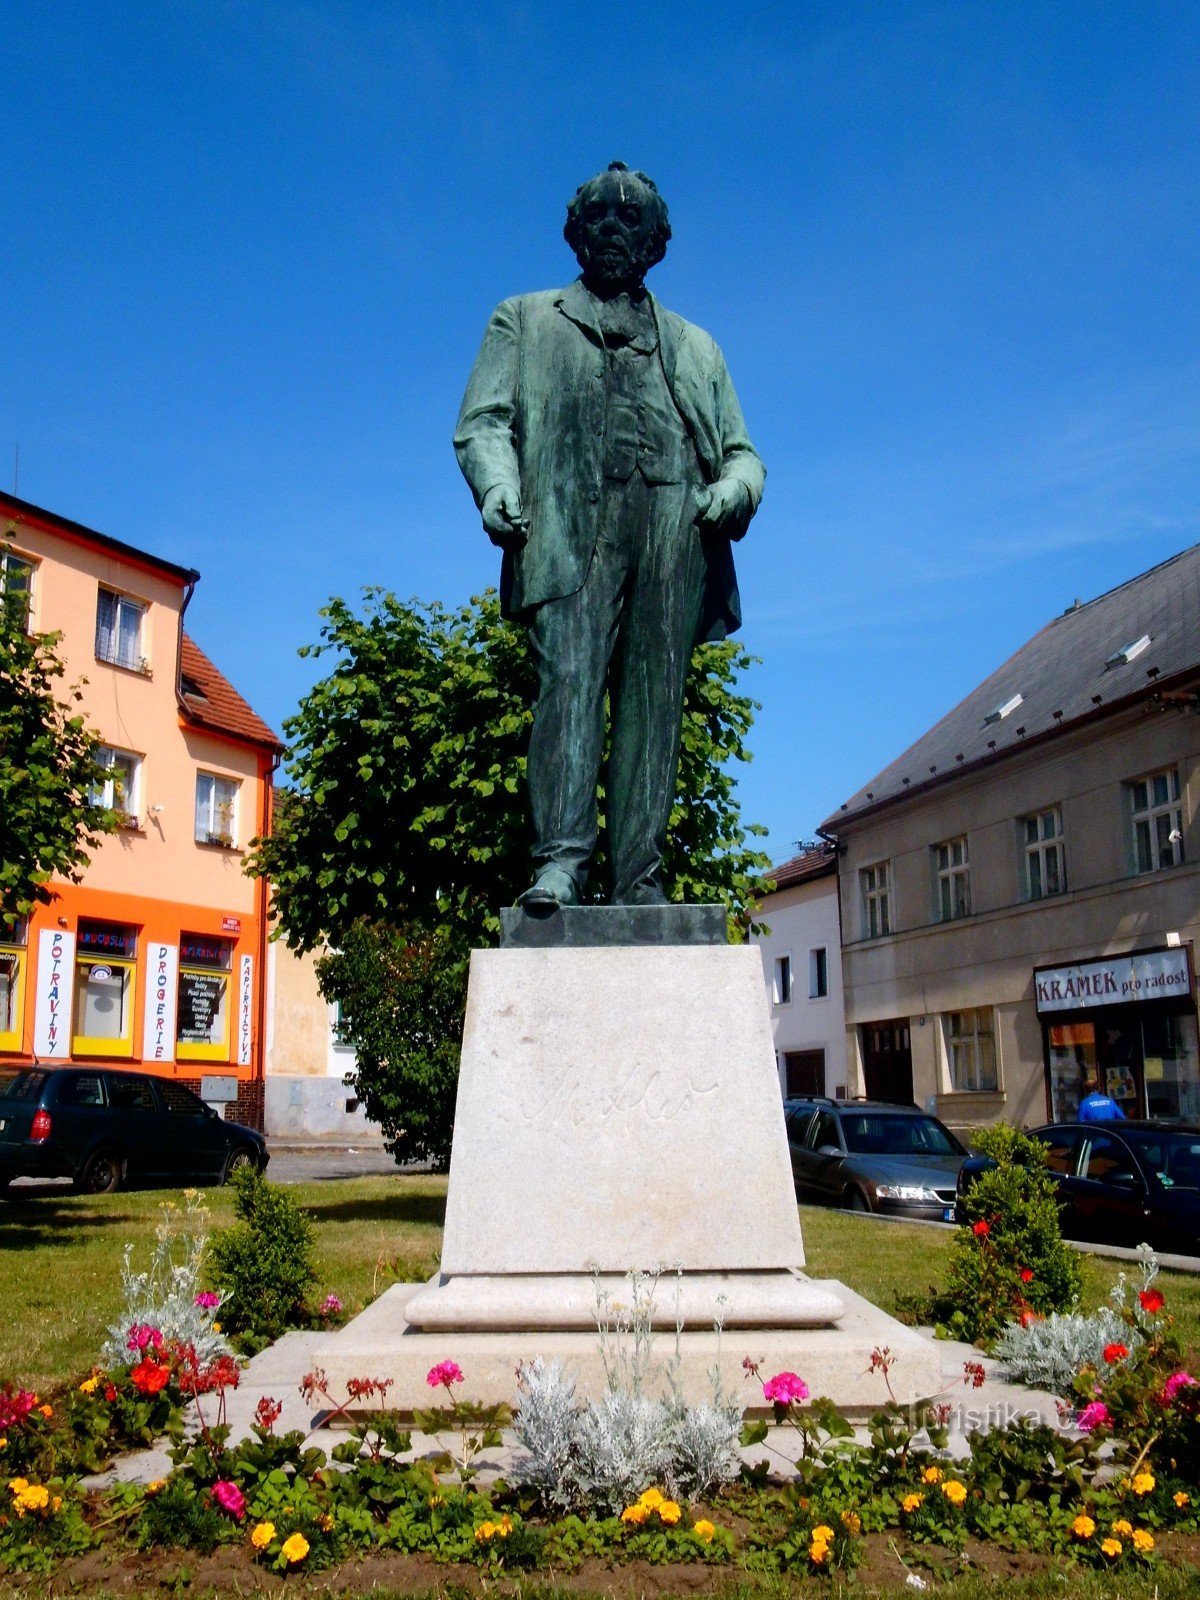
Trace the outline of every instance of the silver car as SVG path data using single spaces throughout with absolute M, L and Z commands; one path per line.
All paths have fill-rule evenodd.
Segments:
M 942 1122 L 914 1106 L 862 1100 L 842 1101 L 815 1098 L 785 1101 L 785 1115 L 796 1196 L 802 1202 L 830 1204 L 852 1210 L 948 1222 L 954 1221 L 958 1173 L 969 1152 Z

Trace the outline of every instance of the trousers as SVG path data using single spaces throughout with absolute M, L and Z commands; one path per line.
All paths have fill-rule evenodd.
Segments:
M 605 795 L 613 903 L 637 901 L 640 891 L 657 889 L 676 780 L 684 690 L 700 616 L 705 578 L 704 552 L 695 522 L 698 480 L 650 486 L 637 469 L 627 482 L 604 480 L 597 509 L 599 530 L 584 584 L 574 594 L 542 603 L 530 623 L 531 644 L 539 679 L 527 765 L 537 871 L 551 864 L 569 873 L 582 891 L 598 839 L 597 788 L 603 751 L 605 696 L 609 698 L 611 730 Z

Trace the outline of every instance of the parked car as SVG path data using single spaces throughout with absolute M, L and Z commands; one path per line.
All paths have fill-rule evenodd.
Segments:
M 1030 1130 L 1030 1136 L 1046 1146 L 1048 1166 L 1058 1185 L 1063 1232 L 1068 1238 L 1127 1246 L 1147 1243 L 1158 1250 L 1200 1256 L 1200 1125 L 1168 1120 L 1123 1120 L 1111 1122 L 1057 1123 Z M 988 1158 L 972 1154 L 959 1173 L 960 1198 L 991 1163 Z
M 864 1100 L 838 1101 L 821 1098 L 785 1100 L 785 1117 L 796 1196 L 799 1200 L 837 1205 L 852 1210 L 939 1221 L 954 1221 L 958 1171 L 968 1153 L 946 1125 L 916 1107 Z
M 127 1182 L 223 1182 L 240 1166 L 253 1165 L 261 1172 L 269 1160 L 263 1135 L 240 1124 L 224 1121 L 191 1091 L 174 1081 L 132 1071 L 94 1067 L 22 1068 L 0 1085 L 0 1190 L 18 1176 L 69 1177 L 83 1193 L 113 1192 Z

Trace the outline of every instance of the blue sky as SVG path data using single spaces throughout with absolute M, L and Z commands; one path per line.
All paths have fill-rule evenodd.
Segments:
M 50 0 L 0 10 L 6 90 L 0 302 L 7 378 L 0 393 L 0 483 L 10 489 L 17 444 L 23 497 L 202 571 L 188 627 L 261 713 L 279 726 L 312 677 L 296 648 L 315 637 L 322 601 L 372 584 L 455 603 L 495 580 L 496 564 L 449 449 L 455 413 L 488 313 L 504 295 L 567 282 L 575 268 L 560 235 L 566 200 L 580 181 L 617 156 L 653 174 L 670 205 L 675 241 L 651 284 L 665 303 L 715 333 L 769 472 L 765 503 L 739 553 L 747 646 L 763 659 L 749 683 L 763 705 L 740 790 L 746 816 L 766 823 L 777 859 L 1052 615 L 1200 539 L 1200 318 L 1198 304 L 1200 9 L 1170 0 L 984 4 L 797 0 L 782 5 L 422 4 L 359 0 Z

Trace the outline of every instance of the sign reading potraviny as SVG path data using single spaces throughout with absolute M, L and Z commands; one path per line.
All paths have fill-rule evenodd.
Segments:
M 147 977 L 143 1027 L 143 1059 L 157 1062 L 172 1062 L 175 1051 L 176 995 L 178 968 L 178 947 L 171 943 L 151 941 L 146 948 Z
M 75 935 L 65 930 L 49 929 L 40 932 L 35 1009 L 34 1054 L 43 1061 L 66 1060 L 70 1055 L 71 1029 L 71 1004 Z
M 1191 993 L 1192 983 L 1188 947 L 1180 947 L 1104 958 L 1063 967 L 1041 969 L 1035 972 L 1036 1000 L 1039 1013 L 1084 1009 L 1100 1006 L 1181 997 Z

